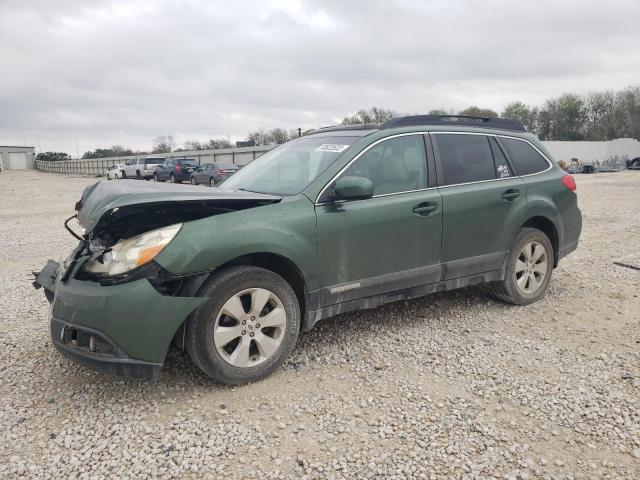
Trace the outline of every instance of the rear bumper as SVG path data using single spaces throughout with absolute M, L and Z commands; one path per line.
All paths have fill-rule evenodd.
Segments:
M 190 181 L 191 177 L 191 173 L 186 173 L 180 174 L 176 173 L 175 175 L 174 173 L 175 180 L 179 182 L 188 181 Z
M 152 380 L 158 379 L 162 369 L 162 364 L 132 359 L 110 338 L 100 331 L 68 322 L 52 317 L 50 324 L 50 329 L 52 341 L 56 349 L 66 357 L 90 369 L 109 374 Z
M 580 241 L 575 241 L 560 248 L 558 254 L 558 260 L 559 260 L 565 257 L 577 249 L 579 242 Z

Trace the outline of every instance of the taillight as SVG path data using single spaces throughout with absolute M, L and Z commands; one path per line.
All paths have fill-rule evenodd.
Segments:
M 572 192 L 576 190 L 576 185 L 575 180 L 573 176 L 569 174 L 567 174 L 562 177 L 562 183 Z
M 180 167 L 182 166 L 178 164 L 175 168 L 177 172 L 181 172 L 182 167 Z

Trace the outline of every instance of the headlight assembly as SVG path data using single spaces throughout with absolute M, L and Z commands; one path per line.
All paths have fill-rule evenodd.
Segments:
M 182 227 L 182 222 L 154 230 L 126 239 L 118 241 L 110 250 L 95 258 L 88 260 L 83 268 L 90 273 L 109 276 L 113 276 L 125 273 L 150 262 L 172 241 Z

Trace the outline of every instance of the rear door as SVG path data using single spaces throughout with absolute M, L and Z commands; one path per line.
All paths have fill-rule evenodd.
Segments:
M 447 132 L 431 132 L 437 168 L 438 188 L 442 195 L 443 227 L 442 258 L 445 280 L 475 274 L 500 270 L 514 233 L 522 223 L 526 210 L 526 193 L 524 181 L 515 175 L 494 135 Z
M 374 196 L 370 199 L 347 201 L 337 199 L 331 194 L 335 180 L 327 186 L 316 204 L 320 274 L 320 284 L 325 286 L 319 294 L 319 307 L 437 282 L 441 274 L 440 260 L 442 219 L 441 196 L 435 185 L 434 175 L 429 173 L 425 147 L 425 135 L 418 133 L 393 137 L 376 142 L 362 153 L 338 176 L 356 176 L 370 179 L 374 186 Z

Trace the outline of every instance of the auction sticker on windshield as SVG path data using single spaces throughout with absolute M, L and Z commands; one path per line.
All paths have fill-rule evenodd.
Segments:
M 331 144 L 323 144 L 316 148 L 316 151 L 334 152 L 337 153 L 341 152 L 345 150 L 349 147 L 349 145 Z

